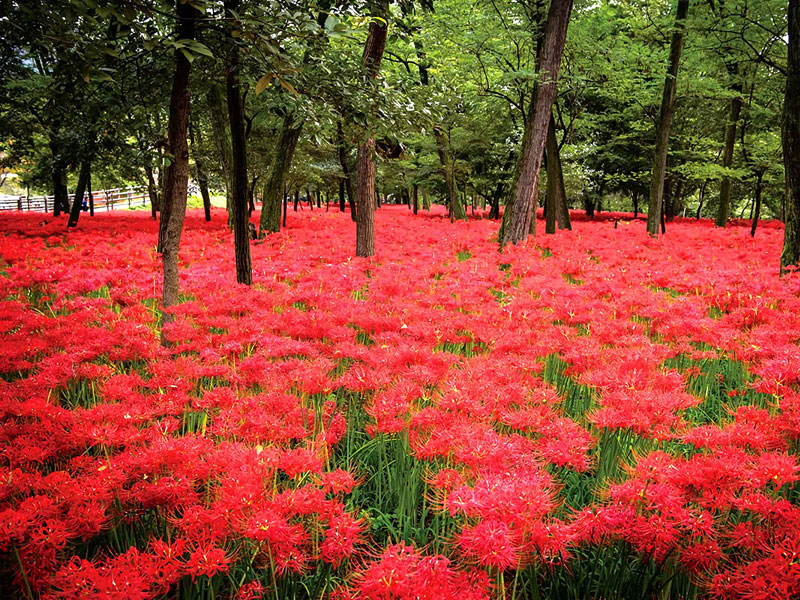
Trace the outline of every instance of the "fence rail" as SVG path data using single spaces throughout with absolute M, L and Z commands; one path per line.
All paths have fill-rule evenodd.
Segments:
M 116 188 L 105 190 L 92 190 L 94 211 L 107 211 L 149 205 L 150 201 L 146 186 L 130 186 L 123 188 Z M 52 212 L 54 207 L 54 196 L 22 196 L 0 195 L 0 211 L 13 211 Z M 83 196 L 88 207 L 89 197 L 88 192 Z M 74 200 L 74 194 L 69 194 L 70 207 Z

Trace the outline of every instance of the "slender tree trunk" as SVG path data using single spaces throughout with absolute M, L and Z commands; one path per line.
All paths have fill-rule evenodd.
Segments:
M 294 125 L 294 116 L 290 114 L 284 117 L 283 123 L 271 164 L 267 181 L 263 191 L 262 208 L 260 220 L 260 236 L 280 231 L 281 207 L 281 195 L 285 186 L 285 182 L 301 132 L 301 127 Z
M 787 75 L 784 102 L 782 130 L 783 153 L 786 177 L 785 229 L 783 250 L 781 256 L 781 273 L 789 266 L 800 266 L 800 0 L 789 0 L 788 14 L 789 18 L 788 34 L 789 38 L 787 64 Z
M 638 219 L 639 205 L 639 192 L 635 190 L 632 194 L 632 200 L 634 212 L 634 220 Z
M 345 212 L 345 179 L 341 178 L 339 181 L 339 208 L 341 213 Z
M 370 133 L 368 137 L 358 148 L 357 174 L 358 187 L 357 191 L 356 238 L 356 255 L 360 257 L 369 257 L 374 255 L 374 225 L 375 165 L 374 161 L 375 147 L 374 134 Z M 389 0 L 376 0 L 373 17 L 379 17 L 371 22 L 362 57 L 362 66 L 365 72 L 365 86 L 369 86 L 377 77 L 385 48 L 388 28 L 389 8 Z
M 669 134 L 674 105 L 677 77 L 684 40 L 685 22 L 689 5 L 689 0 L 678 0 L 674 29 L 671 42 L 668 73 L 665 79 L 659 118 L 650 192 L 648 211 L 647 230 L 650 235 L 658 236 L 659 219 L 663 211 L 663 193 L 669 142 Z
M 705 180 L 701 185 L 699 189 L 698 196 L 699 203 L 698 208 L 696 214 L 696 219 L 698 220 L 701 218 L 703 203 L 704 205 L 705 193 L 708 184 L 708 180 Z
M 539 69 L 540 79 L 535 88 L 513 185 L 503 217 L 499 238 L 501 246 L 510 243 L 517 244 L 525 240 L 531 228 L 535 232 L 536 193 L 541 163 L 553 104 L 556 94 L 556 83 L 567 32 L 573 0 L 551 1 L 548 15 Z
M 178 253 L 186 210 L 189 169 L 189 155 L 187 133 L 190 102 L 189 79 L 192 64 L 180 50 L 176 49 L 174 53 L 175 62 L 169 108 L 168 147 L 173 159 L 166 171 L 166 192 L 164 196 L 159 229 L 159 241 L 158 248 L 162 255 L 163 273 L 163 305 L 165 312 L 162 323 L 172 322 L 172 314 L 165 310 L 178 303 L 179 294 Z M 193 40 L 195 33 L 195 20 L 197 12 L 193 5 L 176 0 L 176 13 L 177 19 L 176 40 Z M 168 342 L 162 335 L 162 344 Z
M 423 210 L 430 211 L 431 209 L 431 202 L 426 189 L 424 187 L 422 190 L 422 206 Z
M 298 207 L 299 203 L 300 205 L 299 194 L 299 188 L 295 190 L 294 203 L 294 204 L 293 208 L 296 213 L 298 209 Z
M 220 164 L 225 182 L 226 196 L 226 208 L 228 215 L 228 227 L 233 228 L 233 216 L 232 193 L 233 187 L 232 164 L 233 160 L 232 155 L 231 141 L 227 124 L 227 109 L 221 93 L 216 85 L 211 85 L 207 96 L 213 132 L 220 158 Z
M 151 215 L 153 219 L 157 219 L 157 214 L 161 208 L 161 199 L 159 195 L 158 187 L 156 183 L 152 166 L 146 165 L 144 168 L 147 178 L 148 195 L 151 203 Z
M 757 172 L 757 177 L 755 189 L 755 194 L 754 207 L 751 226 L 751 237 L 755 237 L 756 230 L 760 215 L 762 196 L 762 183 L 764 172 L 762 169 Z
M 413 213 L 414 215 L 418 214 L 419 204 L 419 193 L 418 184 L 413 184 L 412 193 Z
M 75 194 L 67 225 L 69 227 L 76 227 L 78 223 L 82 206 L 84 196 L 89 176 L 91 164 L 89 160 L 84 160 L 81 164 L 79 175 L 75 191 Z
M 454 167 L 454 159 L 450 148 L 449 137 L 440 127 L 436 126 L 433 131 L 437 146 L 437 151 L 445 180 L 447 197 L 446 200 L 451 223 L 454 219 L 466 220 L 466 215 L 459 201 L 457 184 L 455 180 Z
M 252 278 L 248 206 L 248 185 L 247 160 L 244 115 L 239 79 L 239 49 L 235 39 L 231 36 L 230 41 L 229 58 L 226 65 L 226 92 L 231 139 L 232 159 L 232 176 L 233 182 L 232 199 L 234 218 L 234 239 L 236 272 L 237 282 L 251 286 Z M 226 0 L 225 5 L 226 10 L 235 13 L 239 8 L 239 0 Z
M 733 162 L 737 126 L 743 102 L 741 95 L 742 89 L 741 83 L 737 82 L 732 86 L 737 95 L 730 100 L 730 108 L 725 130 L 724 147 L 722 156 L 724 169 L 731 169 Z M 720 200 L 715 222 L 715 227 L 725 227 L 730 216 L 731 192 L 731 177 L 725 173 L 722 178 L 720 186 Z M 732 69 L 732 75 L 738 75 L 738 66 L 734 65 Z
M 347 145 L 344 136 L 341 121 L 337 122 L 337 154 L 344 177 L 344 183 L 350 207 L 352 221 L 356 222 L 356 199 L 355 192 L 353 188 L 353 176 L 347 160 Z
M 91 170 L 90 170 L 87 177 L 87 182 L 89 205 L 89 213 L 92 218 L 94 215 L 94 202 L 92 190 L 91 177 Z
M 202 157 L 202 151 L 196 151 L 195 140 L 195 130 L 192 119 L 190 114 L 188 126 L 189 126 L 189 135 L 191 150 L 195 163 L 198 184 L 203 202 L 205 221 L 210 223 L 211 217 L 211 211 L 210 195 L 208 187 L 208 179 L 204 167 Z M 199 129 L 197 131 L 197 142 L 201 143 L 201 133 Z
M 286 188 L 284 188 L 283 197 L 283 222 L 282 226 L 285 228 L 287 223 L 288 201 L 288 196 Z

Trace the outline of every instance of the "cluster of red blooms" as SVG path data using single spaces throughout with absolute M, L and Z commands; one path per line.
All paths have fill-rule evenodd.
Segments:
M 796 505 L 800 427 L 800 276 L 777 277 L 782 230 L 766 223 L 753 241 L 745 229 L 677 220 L 663 239 L 649 239 L 641 223 L 576 220 L 574 230 L 497 252 L 495 223 L 481 218 L 451 225 L 440 212 L 413 217 L 392 206 L 376 213 L 377 258 L 352 259 L 353 224 L 344 215 L 316 212 L 297 216 L 287 229 L 252 245 L 254 284 L 249 288 L 234 284 L 232 243 L 221 213 L 210 224 L 190 212 L 181 248 L 181 302 L 164 332 L 172 344 L 160 345 L 160 263 L 154 248 L 156 225 L 144 215 L 99 215 L 73 232 L 30 215 L 5 216 L 0 222 L 0 331 L 0 550 L 18 592 L 57 598 L 153 598 L 187 584 L 235 572 L 239 598 L 270 597 L 277 580 L 326 565 L 345 581 L 331 598 L 489 598 L 501 595 L 497 575 L 535 563 L 568 564 L 578 548 L 623 541 L 659 564 L 677 564 L 708 596 L 723 598 L 786 598 L 800 595 L 800 507 Z M 350 426 L 345 396 L 361 404 L 370 436 L 405 436 L 414 459 L 427 463 L 426 495 L 450 526 L 446 557 L 401 543 L 375 549 L 366 507 L 349 505 L 350 492 L 368 475 L 336 459 Z M 664 365 L 676 356 L 698 361 L 719 357 L 746 365 L 748 387 L 727 391 L 735 405 L 720 422 L 698 422 L 690 417 L 706 400 L 689 392 L 690 368 L 681 372 Z M 635 450 L 611 459 L 613 476 L 597 477 L 593 502 L 580 510 L 567 507 L 567 490 L 554 473 L 599 474 L 608 438 L 634 440 Z M 544 358 L 553 354 L 569 365 L 563 375 L 592 396 L 586 411 L 575 410 L 544 376 Z M 755 397 L 768 398 L 768 405 L 747 405 Z

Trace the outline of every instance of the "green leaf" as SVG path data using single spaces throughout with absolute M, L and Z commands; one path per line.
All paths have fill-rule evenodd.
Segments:
M 194 62 L 195 57 L 189 50 L 184 47 L 179 47 L 179 49 L 190 63 Z

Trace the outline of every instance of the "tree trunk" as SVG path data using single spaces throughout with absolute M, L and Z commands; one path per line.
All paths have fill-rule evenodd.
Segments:
M 673 111 L 677 77 L 684 39 L 685 23 L 689 5 L 689 0 L 678 0 L 675 24 L 670 47 L 669 68 L 665 79 L 658 125 L 648 210 L 647 229 L 648 233 L 653 236 L 658 236 L 659 219 L 663 211 L 663 198 L 664 178 L 666 170 L 669 140 L 669 133 Z
M 189 136 L 192 153 L 195 163 L 198 184 L 203 202 L 205 221 L 210 223 L 211 217 L 211 212 L 210 195 L 208 187 L 208 179 L 204 167 L 202 157 L 202 151 L 196 151 L 195 142 L 195 129 L 190 115 L 188 126 L 189 128 Z M 197 142 L 201 143 L 201 133 L 199 129 L 197 131 Z
M 63 212 L 69 211 L 69 204 L 67 184 L 67 175 L 66 171 L 60 164 L 56 164 L 53 168 L 52 177 L 54 193 L 53 216 L 58 217 Z M 55 159 L 57 162 L 61 159 Z
M 286 188 L 284 188 L 283 197 L 283 222 L 282 226 L 285 228 L 287 223 L 288 201 L 288 196 Z
M 751 226 L 751 237 L 755 237 L 756 230 L 760 215 L 762 196 L 762 183 L 764 172 L 762 169 L 757 172 L 755 191 L 754 207 Z
M 422 193 L 422 208 L 427 211 L 431 211 L 431 202 L 426 189 L 423 188 Z
M 157 186 L 155 180 L 152 166 L 146 165 L 144 168 L 147 178 L 148 195 L 151 203 L 151 214 L 153 219 L 157 219 L 157 214 L 160 209 L 160 199 Z
M 356 255 L 362 257 L 369 257 L 374 255 L 374 190 L 374 180 L 375 166 L 372 156 L 374 152 L 375 140 L 371 136 L 365 143 L 359 146 L 357 171 L 358 175 L 358 193 Z
M 220 158 L 220 164 L 225 182 L 226 194 L 226 209 L 228 213 L 228 224 L 232 229 L 233 223 L 232 191 L 233 187 L 232 168 L 232 153 L 230 137 L 225 117 L 227 113 L 224 100 L 216 85 L 212 85 L 209 90 L 207 98 L 211 117 L 212 128 Z
M 455 219 L 466 220 L 466 215 L 458 197 L 458 190 L 454 172 L 454 158 L 450 149 L 449 136 L 444 132 L 442 128 L 435 126 L 433 132 L 437 146 L 437 151 L 445 180 L 447 197 L 446 200 L 451 223 Z
M 342 213 L 345 211 L 345 178 L 341 178 L 339 181 L 339 208 Z
M 180 49 L 174 51 L 175 62 L 169 108 L 168 147 L 173 159 L 166 171 L 166 192 L 164 196 L 159 229 L 159 240 L 158 249 L 162 254 L 163 274 L 163 324 L 172 321 L 173 317 L 167 309 L 177 303 L 179 294 L 178 255 L 186 208 L 189 170 L 189 156 L 187 134 L 190 103 L 189 80 L 191 64 Z M 177 18 L 176 33 L 176 40 L 190 40 L 194 38 L 197 11 L 192 5 L 176 0 L 176 14 Z M 162 344 L 168 342 L 162 335 Z
M 733 161 L 737 126 L 743 102 L 741 95 L 742 89 L 741 83 L 737 82 L 732 86 L 737 95 L 731 99 L 728 119 L 726 125 L 722 159 L 724 169 L 731 169 Z M 731 178 L 727 174 L 722 177 L 720 188 L 720 200 L 715 223 L 715 227 L 725 227 L 729 218 L 731 199 Z M 738 66 L 734 65 L 732 69 L 732 75 L 738 75 Z
M 91 162 L 85 159 L 81 164 L 79 175 L 75 191 L 75 194 L 67 225 L 69 227 L 76 227 L 78 223 L 84 196 L 89 176 Z
M 699 201 L 698 208 L 696 214 L 696 218 L 698 221 L 701 217 L 703 204 L 705 197 L 705 192 L 708 184 L 708 180 L 705 180 L 701 185 L 699 189 L 698 196 Z
M 783 153 L 785 166 L 787 195 L 785 207 L 785 223 L 784 244 L 781 256 L 781 273 L 789 266 L 800 266 L 800 0 L 789 0 L 788 14 L 789 18 L 788 34 L 789 38 L 788 48 L 787 75 L 784 102 L 782 130 Z
M 412 195 L 413 213 L 414 215 L 418 214 L 419 204 L 419 193 L 418 184 L 414 183 L 412 190 Z
M 94 203 L 92 190 L 91 177 L 91 171 L 90 169 L 87 178 L 87 182 L 89 205 L 89 213 L 92 218 L 94 215 Z
M 344 177 L 344 183 L 350 207 L 352 221 L 356 222 L 356 201 L 355 192 L 353 188 L 353 180 L 351 170 L 347 160 L 347 148 L 341 123 L 340 120 L 337 124 L 337 154 Z
M 278 143 L 273 156 L 266 184 L 263 191 L 262 208 L 260 220 L 260 232 L 258 236 L 262 237 L 268 233 L 280 232 L 281 208 L 281 195 L 284 189 L 286 178 L 292 163 L 293 157 L 301 132 L 301 127 L 294 125 L 294 117 L 289 114 L 284 117 L 282 128 L 278 139 Z
M 226 65 L 226 94 L 231 137 L 232 161 L 232 199 L 234 218 L 234 239 L 236 272 L 237 282 L 251 286 L 252 278 L 248 206 L 248 182 L 246 144 L 243 106 L 239 80 L 239 51 L 235 38 L 230 38 L 229 60 Z M 239 10 L 239 0 L 226 0 L 225 9 L 233 14 Z
M 635 190 L 632 194 L 632 200 L 634 212 L 634 220 L 638 219 L 639 205 L 639 192 Z
M 553 104 L 556 94 L 556 83 L 567 32 L 573 0 L 551 1 L 548 15 L 539 69 L 540 79 L 535 87 L 525 133 L 513 183 L 501 226 L 499 237 L 501 246 L 510 243 L 517 244 L 525 240 L 531 228 L 535 232 L 536 193 L 541 163 Z
M 367 139 L 359 145 L 357 167 L 356 255 L 360 257 L 369 257 L 374 255 L 374 225 L 375 165 L 374 161 L 375 145 L 374 134 L 370 133 Z M 365 87 L 369 86 L 377 78 L 386 44 L 389 13 L 389 0 L 376 0 L 372 17 L 378 17 L 371 21 L 362 57 L 362 66 L 365 72 Z M 370 120 L 375 119 L 373 114 Z
M 560 230 L 571 230 L 571 224 L 568 207 L 559 147 L 556 135 L 556 125 L 552 110 L 548 130 L 546 145 L 547 191 L 546 192 L 548 198 L 551 194 L 551 189 L 554 200 L 551 206 L 554 206 L 554 216 L 555 222 Z

